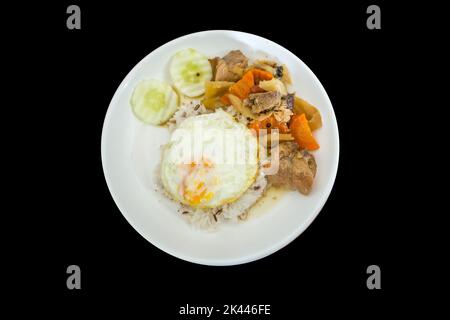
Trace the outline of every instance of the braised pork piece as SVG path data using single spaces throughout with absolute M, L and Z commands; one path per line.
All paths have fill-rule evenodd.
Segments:
M 306 150 L 301 150 L 296 142 L 284 142 L 279 144 L 279 171 L 274 175 L 268 175 L 268 181 L 276 187 L 284 187 L 292 190 L 296 190 L 305 195 L 309 194 L 312 188 L 313 183 L 317 168 L 316 162 L 314 156 Z
M 251 107 L 253 113 L 259 113 L 271 110 L 275 108 L 281 104 L 281 94 L 275 90 L 271 92 L 257 93 L 249 94 L 248 98 L 244 100 L 244 105 Z
M 232 50 L 226 55 L 222 58 L 216 57 L 209 60 L 211 64 L 213 71 L 213 79 L 216 81 L 229 81 L 234 82 L 238 80 L 242 77 L 244 71 L 247 66 L 248 62 L 248 58 L 239 50 Z

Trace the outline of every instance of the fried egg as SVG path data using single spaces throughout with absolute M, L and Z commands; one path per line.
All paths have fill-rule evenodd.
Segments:
M 195 208 L 214 208 L 236 200 L 254 183 L 258 169 L 258 146 L 257 139 L 246 126 L 235 121 L 231 115 L 220 109 L 213 113 L 200 115 L 187 118 L 173 131 L 169 143 L 164 147 L 161 164 L 161 181 L 167 193 L 175 200 Z

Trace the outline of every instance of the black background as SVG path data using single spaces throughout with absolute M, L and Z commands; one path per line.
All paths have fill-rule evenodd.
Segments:
M 25 267 L 39 260 L 38 284 L 33 289 L 41 290 L 41 296 L 73 311 L 96 305 L 101 311 L 123 307 L 146 312 L 147 318 L 154 318 L 156 313 L 166 315 L 158 318 L 175 319 L 180 306 L 187 304 L 203 305 L 242 304 L 272 304 L 272 319 L 290 319 L 307 311 L 361 317 L 384 314 L 392 306 L 399 306 L 398 297 L 415 293 L 410 284 L 411 245 L 404 237 L 404 208 L 399 190 L 405 188 L 406 164 L 401 160 L 406 147 L 402 142 L 409 132 L 399 129 L 403 122 L 409 121 L 408 105 L 401 101 L 405 89 L 399 80 L 409 77 L 408 58 L 402 50 L 412 36 L 405 23 L 405 8 L 395 8 L 380 1 L 382 30 L 368 30 L 366 8 L 373 2 L 348 4 L 276 3 L 265 5 L 237 3 L 150 3 L 92 4 L 85 0 L 55 4 L 40 4 L 30 11 L 26 22 L 33 39 L 24 46 L 33 53 L 33 73 L 40 76 L 32 97 L 40 101 L 39 120 L 33 122 L 38 129 L 31 132 L 32 140 L 28 145 L 33 158 L 36 177 L 30 185 L 32 206 L 41 214 L 29 222 L 36 235 L 31 242 L 32 251 L 22 255 Z M 341 148 L 339 169 L 333 190 L 322 211 L 306 231 L 288 246 L 259 261 L 233 267 L 208 267 L 184 262 L 161 251 L 142 238 L 126 221 L 112 200 L 104 179 L 100 155 L 101 130 L 108 105 L 116 89 L 131 68 L 154 49 L 175 38 L 193 32 L 211 29 L 229 29 L 253 33 L 277 42 L 301 58 L 319 78 L 331 99 L 338 120 Z M 80 265 L 82 272 L 82 290 L 66 289 L 66 267 L 72 264 Z M 77 3 L 81 8 L 81 30 L 67 30 L 66 25 L 66 7 Z M 366 268 L 372 264 L 380 265 L 382 290 L 368 290 Z M 24 26 L 25 17 L 11 26 Z

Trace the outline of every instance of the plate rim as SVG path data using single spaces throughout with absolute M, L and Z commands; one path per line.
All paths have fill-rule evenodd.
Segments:
M 332 191 L 336 180 L 340 156 L 340 145 L 339 130 L 336 117 L 332 103 L 323 85 L 315 74 L 308 65 L 288 49 L 269 39 L 247 32 L 231 30 L 218 29 L 193 32 L 173 39 L 156 48 L 144 56 L 127 74 L 115 91 L 108 106 L 102 127 L 100 148 L 103 173 L 109 192 L 115 204 L 126 221 L 145 239 L 152 245 L 170 255 L 176 258 L 193 263 L 211 266 L 227 266 L 238 265 L 255 261 L 266 257 L 285 247 L 298 237 L 307 229 L 322 210 Z M 321 197 L 321 205 L 301 224 L 292 232 L 281 240 L 266 248 L 249 255 L 238 258 L 230 259 L 202 259 L 189 257 L 181 252 L 166 247 L 144 232 L 139 225 L 133 222 L 124 207 L 111 187 L 112 183 L 106 169 L 105 162 L 105 133 L 110 123 L 112 106 L 118 98 L 118 92 L 123 91 L 124 87 L 129 83 L 129 79 L 136 69 L 151 55 L 159 50 L 185 38 L 212 33 L 241 34 L 252 37 L 255 37 L 268 42 L 284 51 L 299 63 L 304 65 L 306 69 L 319 84 L 319 88 L 322 94 L 331 107 L 331 116 L 332 120 L 329 125 L 334 126 L 334 130 L 336 134 L 333 140 L 336 145 L 336 155 L 331 168 L 331 179 L 327 182 L 326 189 Z

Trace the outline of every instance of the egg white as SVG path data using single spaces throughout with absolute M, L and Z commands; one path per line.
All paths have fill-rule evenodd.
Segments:
M 174 199 L 191 207 L 208 208 L 214 208 L 236 200 L 254 183 L 258 170 L 258 146 L 257 139 L 246 126 L 235 121 L 233 117 L 221 109 L 213 113 L 190 117 L 183 121 L 172 134 L 169 143 L 164 147 L 161 165 L 161 181 L 168 194 Z

